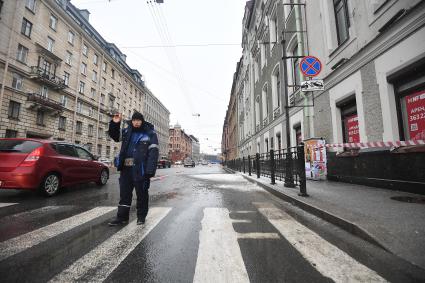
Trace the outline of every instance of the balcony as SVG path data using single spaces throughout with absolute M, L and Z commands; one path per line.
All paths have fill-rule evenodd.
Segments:
M 260 124 L 257 124 L 256 127 L 256 132 L 260 131 Z
M 52 114 L 52 116 L 56 116 L 63 112 L 64 108 L 64 107 L 61 103 L 51 99 L 43 96 L 37 93 L 28 93 L 27 101 L 28 103 L 28 109 L 34 110 L 36 111 L 40 110 Z
M 265 118 L 263 121 L 263 127 L 267 125 L 268 123 L 268 118 Z
M 67 87 L 64 80 L 45 70 L 40 67 L 36 66 L 32 66 L 31 69 L 30 74 L 31 78 L 32 78 L 40 82 L 48 85 L 53 88 L 57 90 L 63 89 Z

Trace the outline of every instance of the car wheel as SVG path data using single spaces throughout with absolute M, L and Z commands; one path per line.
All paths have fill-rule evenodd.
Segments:
M 49 197 L 54 195 L 59 191 L 60 185 L 60 179 L 58 175 L 54 173 L 49 173 L 43 180 L 43 181 L 40 186 L 40 192 L 46 196 L 50 196 Z
M 99 179 L 97 182 L 97 185 L 102 186 L 103 186 L 107 183 L 109 176 L 109 174 L 107 170 L 105 169 L 103 169 L 100 174 Z

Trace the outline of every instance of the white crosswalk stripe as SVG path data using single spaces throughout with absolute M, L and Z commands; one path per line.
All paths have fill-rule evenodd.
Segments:
M 51 213 L 60 210 L 70 208 L 72 208 L 72 206 L 46 206 L 40 208 L 27 211 L 4 217 L 0 219 L 0 223 L 14 223 L 15 221 L 19 221 L 19 219 L 32 219 L 36 217 L 40 217 L 45 215 L 47 213 Z
M 18 204 L 19 203 L 0 203 L 0 208 L 6 207 Z
M 265 216 L 268 220 L 291 244 L 295 248 L 301 253 L 303 257 L 319 271 L 323 276 L 328 277 L 337 282 L 387 282 L 384 278 L 380 277 L 377 273 L 358 262 L 346 253 L 322 238 L 314 232 L 298 222 L 285 212 L 268 203 L 253 203 L 257 208 L 261 214 Z
M 116 209 L 116 207 L 98 207 L 74 216 L 49 225 L 0 243 L 0 261 L 41 243 L 47 240 L 72 229 Z
M 116 268 L 135 248 L 154 228 L 171 210 L 171 208 L 155 207 L 150 209 L 145 225 L 141 226 L 136 225 L 135 221 L 130 223 L 86 255 L 82 257 L 65 270 L 50 280 L 50 282 L 103 282 Z
M 229 210 L 225 208 L 204 208 L 204 217 L 202 221 L 202 229 L 199 236 L 200 241 L 194 278 L 193 282 L 209 282 L 213 283 L 222 282 L 249 282 L 249 278 L 244 263 L 237 238 L 237 234 L 234 230 L 232 224 L 229 214 Z

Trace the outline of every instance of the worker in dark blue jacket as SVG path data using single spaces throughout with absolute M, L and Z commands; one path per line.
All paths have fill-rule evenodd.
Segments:
M 114 226 L 127 224 L 129 219 L 129 213 L 132 200 L 133 188 L 135 188 L 137 197 L 137 225 L 144 224 L 148 211 L 150 178 L 154 176 L 156 171 L 159 153 L 158 140 L 153 125 L 145 121 L 141 113 L 135 112 L 132 116 L 132 120 L 127 122 L 129 125 L 121 130 L 121 122 L 122 118 L 121 114 L 114 115 L 109 125 L 109 136 L 116 142 L 122 141 L 120 153 L 114 160 L 117 170 L 121 172 L 119 180 L 120 188 L 120 198 L 117 215 L 116 219 L 109 223 L 110 226 Z

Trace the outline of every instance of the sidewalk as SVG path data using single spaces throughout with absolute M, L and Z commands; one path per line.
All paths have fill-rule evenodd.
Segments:
M 298 206 L 303 209 L 356 235 L 420 267 L 425 269 L 425 202 L 419 203 L 411 203 L 392 200 L 391 197 L 398 196 L 404 196 L 425 199 L 423 196 L 398 191 L 375 188 L 339 182 L 323 181 L 307 181 L 307 191 L 309 197 L 298 196 L 299 188 L 287 188 L 283 186 L 283 182 L 277 181 L 275 185 L 270 185 L 270 179 L 265 177 L 257 179 L 255 175 L 251 176 L 236 171 L 250 181 L 257 183 L 265 189 L 281 198 Z

